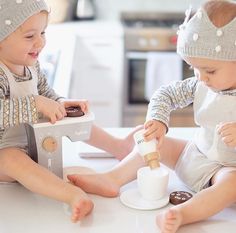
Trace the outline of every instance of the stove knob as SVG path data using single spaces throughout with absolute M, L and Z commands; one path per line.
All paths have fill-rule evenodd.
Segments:
M 141 47 L 146 47 L 147 45 L 148 44 L 146 39 L 144 38 L 139 38 L 138 43 Z
M 54 137 L 48 136 L 50 137 L 46 137 L 43 141 L 42 144 L 43 149 L 46 151 L 51 153 L 56 151 L 58 144 L 57 145 L 57 141 Z
M 158 41 L 155 39 L 153 38 L 149 40 L 149 42 L 152 47 L 156 47 L 158 45 Z

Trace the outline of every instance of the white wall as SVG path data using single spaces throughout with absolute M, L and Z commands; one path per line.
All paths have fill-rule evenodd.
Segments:
M 174 11 L 183 12 L 190 6 L 188 5 L 192 5 L 194 9 L 198 8 L 201 3 L 206 1 L 204 0 L 93 0 L 95 4 L 97 12 L 97 16 L 95 16 L 99 19 L 108 19 L 112 20 L 119 19 L 120 13 L 122 11 Z

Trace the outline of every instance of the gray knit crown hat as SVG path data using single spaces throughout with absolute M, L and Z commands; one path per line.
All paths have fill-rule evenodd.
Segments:
M 49 12 L 49 8 L 45 2 L 44 0 L 0 0 L 0 41 L 2 41 L 3 40 L 13 32 L 21 25 L 30 17 L 33 15 L 38 13 L 44 10 L 48 12 Z
M 236 61 L 236 17 L 229 23 L 222 27 L 217 27 L 212 23 L 204 9 L 200 8 L 190 20 L 191 8 L 186 11 L 186 17 L 184 22 L 179 28 L 178 32 L 177 49 L 177 53 L 182 57 L 195 57 L 227 61 Z

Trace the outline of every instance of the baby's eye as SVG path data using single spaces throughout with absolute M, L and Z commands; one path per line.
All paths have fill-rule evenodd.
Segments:
M 29 39 L 33 38 L 33 35 L 27 35 L 25 38 Z
M 210 71 L 206 71 L 206 73 L 211 75 L 215 74 L 215 70 L 208 70 Z

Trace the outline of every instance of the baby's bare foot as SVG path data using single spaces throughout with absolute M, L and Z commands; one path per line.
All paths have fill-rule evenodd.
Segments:
M 86 194 L 79 196 L 72 201 L 71 206 L 72 212 L 71 217 L 71 221 L 75 223 L 76 222 L 81 220 L 82 219 L 92 211 L 94 205 L 92 201 L 88 198 Z
M 180 226 L 182 221 L 182 217 L 181 213 L 177 210 L 173 208 L 172 208 L 163 213 L 157 215 L 156 222 L 157 220 L 157 225 L 158 225 L 161 231 L 161 233 L 176 233 Z
M 67 176 L 68 180 L 73 184 L 79 187 L 86 192 L 89 193 L 100 195 L 106 197 L 116 197 L 119 193 L 119 186 L 115 184 L 113 179 L 108 176 L 104 174 L 91 174 L 85 175 L 79 174 L 72 174 Z

